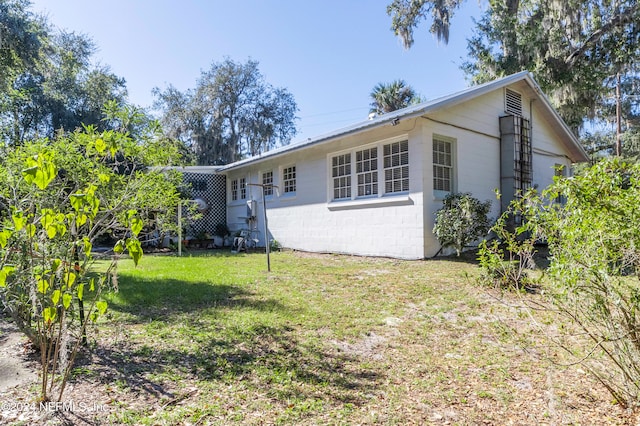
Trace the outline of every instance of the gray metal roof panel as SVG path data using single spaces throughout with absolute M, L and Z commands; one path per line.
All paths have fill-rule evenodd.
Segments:
M 554 109 L 533 78 L 530 72 L 523 71 L 481 85 L 473 86 L 457 92 L 414 105 L 345 127 L 299 142 L 274 149 L 255 156 L 220 167 L 221 172 L 231 170 L 249 164 L 275 157 L 311 146 L 330 141 L 340 137 L 392 123 L 395 119 L 405 119 L 417 117 L 444 108 L 452 106 L 524 79 L 544 102 L 546 107 L 562 125 L 563 130 L 575 146 L 574 153 L 579 157 L 584 157 L 583 160 L 588 159 L 587 155 L 578 140 Z

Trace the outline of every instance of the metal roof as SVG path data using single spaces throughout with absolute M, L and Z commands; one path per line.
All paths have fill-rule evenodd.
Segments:
M 185 173 L 210 174 L 214 174 L 220 171 L 223 166 L 163 166 L 159 167 L 154 167 L 154 169 L 161 170 L 174 170 Z
M 444 108 L 450 107 L 517 82 L 523 81 L 527 83 L 541 101 L 547 111 L 559 126 L 559 130 L 567 137 L 569 143 L 567 147 L 572 154 L 572 160 L 576 162 L 588 160 L 588 156 L 576 136 L 558 114 L 533 78 L 532 74 L 526 70 L 480 85 L 472 86 L 467 89 L 375 117 L 313 138 L 267 151 L 261 154 L 226 165 L 220 166 L 219 171 L 223 172 L 235 169 L 243 166 L 279 156 L 349 135 L 391 124 L 396 120 L 408 119 L 426 115 Z

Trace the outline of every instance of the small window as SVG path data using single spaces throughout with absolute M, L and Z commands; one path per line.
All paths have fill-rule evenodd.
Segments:
M 246 199 L 247 197 L 246 184 L 246 180 L 245 178 L 241 178 L 240 181 L 240 198 L 242 199 Z
M 262 183 L 264 192 L 263 192 L 265 196 L 272 196 L 273 194 L 273 174 L 272 170 L 267 172 L 263 172 L 262 175 Z
M 231 181 L 231 197 L 232 201 L 234 201 L 238 200 L 238 181 L 239 180 L 235 179 Z
M 378 164 L 377 147 L 371 148 L 356 152 L 357 197 L 365 197 L 379 194 L 378 193 Z
M 408 141 L 402 141 L 383 146 L 383 160 L 385 179 L 385 193 L 405 192 L 409 190 L 409 176 L 408 153 Z
M 283 189 L 285 194 L 292 194 L 296 192 L 296 165 L 290 166 L 283 169 L 283 183 L 284 187 Z
M 440 138 L 434 137 L 433 140 L 433 189 L 437 191 L 452 192 L 452 168 L 453 164 L 452 159 L 452 142 Z
M 522 98 L 521 94 L 509 89 L 505 89 L 505 113 L 512 114 L 518 116 L 522 116 Z

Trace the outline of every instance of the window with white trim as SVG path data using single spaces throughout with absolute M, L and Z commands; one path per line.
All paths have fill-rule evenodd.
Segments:
M 408 140 L 404 140 L 396 142 L 373 144 L 365 148 L 359 148 L 333 155 L 328 159 L 329 169 L 328 191 L 330 200 L 341 200 L 379 197 L 389 194 L 395 194 L 409 191 L 409 163 Z
M 356 166 L 357 188 L 357 197 L 365 197 L 379 194 L 378 193 L 378 164 L 377 147 L 366 149 L 360 151 L 356 151 Z
M 262 178 L 263 192 L 264 196 L 272 196 L 273 194 L 273 171 L 262 172 Z
M 231 200 L 234 201 L 238 200 L 238 181 L 239 180 L 235 179 L 231 181 Z
M 453 174 L 453 161 L 452 152 L 453 144 L 450 140 L 434 135 L 433 140 L 433 190 L 438 191 L 451 192 L 453 184 L 452 180 Z
M 351 154 L 348 153 L 332 157 L 332 162 L 333 193 L 333 199 L 346 199 L 351 198 Z
M 296 190 L 296 165 L 283 168 L 283 190 L 285 194 L 295 194 Z
M 246 199 L 247 197 L 246 182 L 246 178 L 241 178 L 239 183 L 240 191 L 240 198 L 242 199 Z
M 389 193 L 404 192 L 409 190 L 408 140 L 392 143 L 383 146 L 383 161 L 385 185 L 385 193 Z

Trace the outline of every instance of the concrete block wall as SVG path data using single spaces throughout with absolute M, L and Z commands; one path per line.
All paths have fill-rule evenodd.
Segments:
M 422 199 L 422 140 L 414 130 L 409 136 L 401 125 L 386 134 L 373 133 L 324 145 L 320 148 L 312 148 L 290 154 L 278 160 L 246 167 L 239 171 L 229 172 L 227 181 L 246 176 L 248 181 L 257 182 L 263 170 L 274 170 L 274 184 L 282 188 L 281 169 L 290 164 L 296 164 L 297 179 L 295 196 L 288 196 L 282 193 L 267 200 L 267 215 L 271 237 L 287 248 L 318 252 L 346 253 L 359 255 L 382 256 L 412 259 L 424 258 L 423 236 L 424 229 Z M 406 138 L 409 142 L 410 192 L 396 195 L 392 194 L 370 199 L 357 199 L 349 201 L 331 201 L 332 188 L 329 173 L 328 163 L 333 154 L 354 147 L 386 140 L 395 137 L 401 139 Z M 258 221 L 257 225 L 259 244 L 264 246 L 262 200 L 260 193 L 255 193 L 258 204 Z M 228 215 L 230 222 L 235 217 L 244 216 L 241 202 L 229 202 Z M 406 123 L 407 128 L 415 127 L 413 123 Z M 383 180 L 378 184 L 383 187 Z

